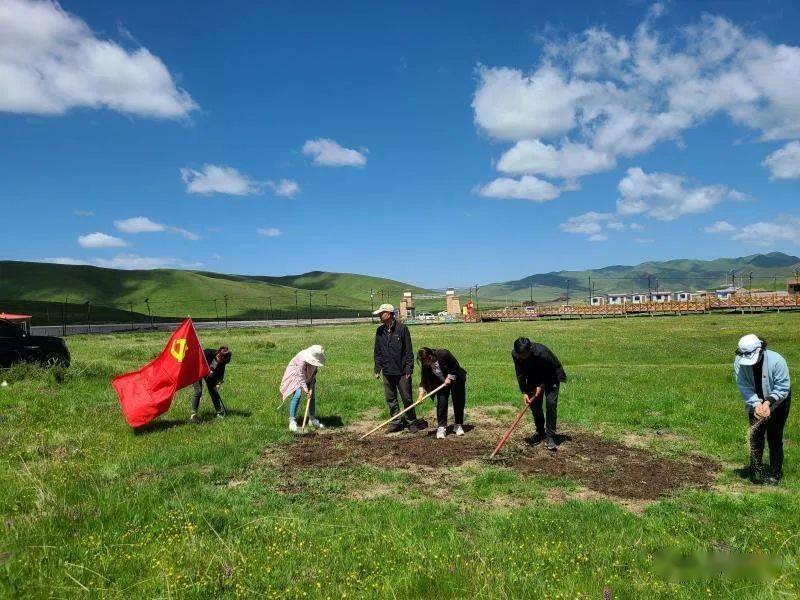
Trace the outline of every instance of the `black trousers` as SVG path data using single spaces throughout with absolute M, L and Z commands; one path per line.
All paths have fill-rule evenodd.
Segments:
M 542 396 L 537 397 L 531 404 L 531 408 L 536 428 L 538 434 L 542 435 L 551 436 L 555 435 L 557 423 L 557 406 L 558 400 L 559 386 L 557 383 L 552 385 L 544 387 Z
M 446 427 L 447 423 L 448 407 L 449 398 L 452 396 L 454 420 L 456 425 L 463 425 L 464 421 L 464 412 L 466 401 L 466 380 L 458 379 L 449 386 L 436 394 L 437 406 L 437 421 L 439 427 Z
M 781 478 L 784 454 L 783 447 L 783 432 L 789 414 L 791 395 L 771 411 L 770 417 L 756 426 L 753 426 L 759 421 L 752 412 L 748 413 L 751 427 L 750 442 L 750 460 L 752 470 L 758 474 L 762 473 L 763 469 L 762 465 L 765 437 L 769 448 L 770 474 Z
M 220 395 L 215 384 L 205 383 L 215 409 L 218 413 L 224 406 Z M 192 412 L 197 412 L 202 394 L 203 385 L 202 384 L 203 380 L 200 380 L 194 383 L 194 394 L 192 400 Z
M 412 404 L 411 395 L 411 377 L 406 377 L 402 375 L 385 375 L 384 373 L 383 377 L 385 398 L 389 408 L 390 415 L 396 415 L 400 410 L 398 400 L 398 391 L 405 408 Z M 395 422 L 413 422 L 417 420 L 414 408 L 413 409 L 394 421 Z

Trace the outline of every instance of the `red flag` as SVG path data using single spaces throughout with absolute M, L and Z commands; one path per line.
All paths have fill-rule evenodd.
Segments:
M 210 369 L 199 341 L 191 319 L 187 318 L 171 336 L 167 345 L 159 356 L 139 370 L 116 377 L 112 382 L 120 401 L 121 407 L 127 421 L 131 427 L 138 427 L 147 423 L 168 410 L 174 395 L 178 390 L 192 384 L 208 375 Z

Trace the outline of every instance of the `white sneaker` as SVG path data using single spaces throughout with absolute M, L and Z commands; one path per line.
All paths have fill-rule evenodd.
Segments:
M 290 419 L 289 422 L 289 428 L 291 432 L 296 432 L 298 431 L 298 427 L 296 419 Z
M 325 427 L 317 418 L 314 418 L 310 419 L 310 424 L 314 427 L 318 429 L 325 429 Z
M 436 435 L 437 440 L 438 439 L 445 439 L 446 435 L 446 428 L 444 427 L 438 427 Z
M 459 424 L 460 425 L 456 425 L 455 430 L 455 434 L 458 436 L 463 436 L 465 432 L 464 431 L 463 427 Z

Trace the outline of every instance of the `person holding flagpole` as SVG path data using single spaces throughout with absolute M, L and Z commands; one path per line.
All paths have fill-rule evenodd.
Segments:
M 226 366 L 230 361 L 232 357 L 232 353 L 227 346 L 223 346 L 218 349 L 205 349 L 204 354 L 209 366 L 210 372 L 204 379 L 215 410 L 217 418 L 222 418 L 226 416 L 227 412 L 224 404 L 220 395 L 219 390 L 224 380 Z M 190 420 L 193 422 L 198 422 L 198 415 L 199 403 L 202 395 L 203 383 L 203 379 L 199 379 L 194 385 L 194 392 L 192 400 Z

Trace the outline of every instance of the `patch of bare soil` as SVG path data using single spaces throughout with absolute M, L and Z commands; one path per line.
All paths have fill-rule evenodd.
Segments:
M 653 501 L 686 488 L 710 488 L 720 465 L 709 459 L 693 456 L 683 460 L 667 458 L 645 449 L 605 440 L 591 433 L 571 428 L 558 437 L 558 452 L 548 452 L 542 445 L 532 446 L 524 440 L 526 434 L 518 430 L 496 460 L 487 458 L 506 426 L 483 412 L 473 409 L 468 413 L 473 426 L 463 438 L 450 435 L 444 440 L 436 440 L 435 427 L 415 434 L 404 433 L 389 435 L 379 432 L 362 441 L 357 438 L 368 426 L 362 422 L 343 430 L 299 437 L 287 447 L 268 450 L 264 459 L 280 470 L 287 484 L 286 491 L 296 491 L 297 474 L 305 470 L 322 468 L 347 469 L 368 465 L 385 469 L 402 470 L 411 475 L 423 490 L 436 497 L 447 497 L 438 481 L 459 476 L 465 468 L 476 465 L 501 465 L 530 477 L 564 478 L 577 482 L 583 489 L 577 494 L 570 494 L 571 498 L 609 497 L 634 508 L 642 501 Z M 363 492 L 356 496 L 365 498 L 390 495 L 391 490 L 386 488 L 375 494 Z

